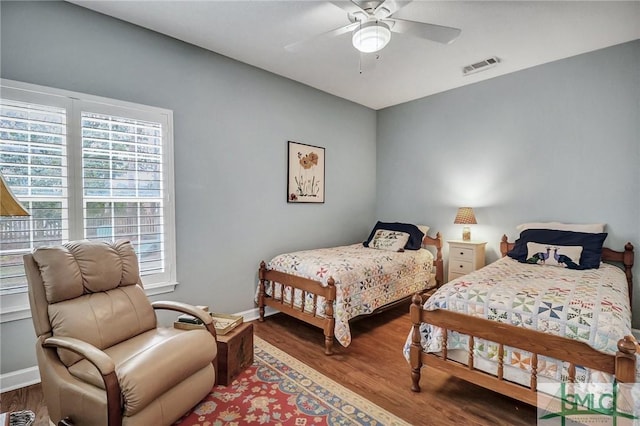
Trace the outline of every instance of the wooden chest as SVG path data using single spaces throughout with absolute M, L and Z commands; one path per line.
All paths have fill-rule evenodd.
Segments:
M 243 371 L 253 363 L 253 356 L 254 352 L 253 343 L 253 324 L 247 324 L 245 323 L 238 326 L 227 334 L 217 336 L 218 361 L 218 371 L 216 380 L 216 384 L 225 385 L 229 385 L 239 373 Z

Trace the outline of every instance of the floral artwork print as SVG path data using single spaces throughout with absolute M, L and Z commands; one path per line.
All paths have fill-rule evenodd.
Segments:
M 294 142 L 289 142 L 288 186 L 287 191 L 287 201 L 292 203 L 307 202 L 313 202 L 320 203 L 324 202 L 324 148 L 301 144 Z
M 319 179 L 317 182 L 315 175 L 311 173 L 311 178 L 309 178 L 309 173 L 305 172 L 318 165 L 318 155 L 312 151 L 304 157 L 300 151 L 297 154 L 300 166 L 298 173 L 294 176 L 294 180 L 296 183 L 295 193 L 293 195 L 294 199 L 301 197 L 316 197 L 319 192 Z

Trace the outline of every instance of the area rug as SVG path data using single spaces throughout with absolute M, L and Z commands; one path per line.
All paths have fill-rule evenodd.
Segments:
M 343 425 L 391 426 L 396 425 L 410 425 L 408 423 L 346 388 L 258 337 L 254 337 L 254 363 L 228 386 L 216 386 L 208 397 L 175 424 L 185 426 L 293 425 L 298 426 Z

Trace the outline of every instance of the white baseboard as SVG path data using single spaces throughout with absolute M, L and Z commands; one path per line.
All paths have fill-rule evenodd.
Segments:
M 10 372 L 0 375 L 0 392 L 5 392 L 10 391 L 41 382 L 37 365 L 24 369 Z M 259 318 L 259 309 L 257 308 L 252 309 L 236 313 L 234 315 L 242 316 L 245 322 L 256 320 Z M 267 306 L 265 309 L 265 316 L 269 316 L 278 312 L 277 310 Z
M 237 313 L 233 315 L 242 316 L 245 322 L 251 321 L 259 319 L 259 308 L 255 308 Z M 268 306 L 265 306 L 265 317 L 272 315 L 279 312 L 279 311 Z
M 38 367 L 34 366 L 0 375 L 0 392 L 6 392 L 35 384 L 40 383 L 40 379 Z

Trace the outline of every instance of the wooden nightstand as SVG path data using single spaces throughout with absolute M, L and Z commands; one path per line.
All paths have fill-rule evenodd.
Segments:
M 448 240 L 449 248 L 448 282 L 478 269 L 485 265 L 485 250 L 486 242 L 479 241 Z

